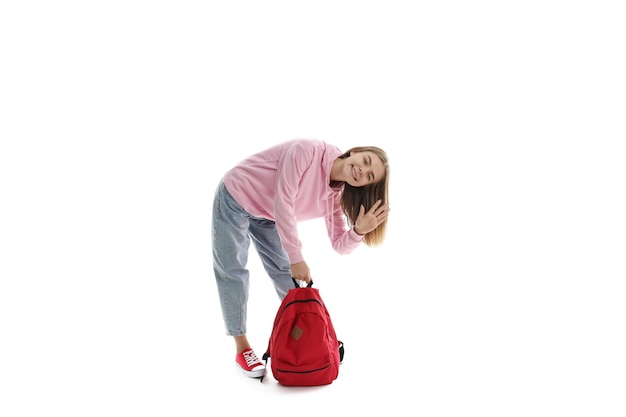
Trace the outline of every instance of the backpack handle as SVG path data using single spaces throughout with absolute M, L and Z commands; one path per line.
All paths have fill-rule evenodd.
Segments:
M 298 282 L 293 276 L 292 279 L 292 280 L 295 286 L 295 288 L 301 288 L 301 286 Z M 312 278 L 306 286 L 307 287 L 312 287 L 313 283 L 313 282 Z

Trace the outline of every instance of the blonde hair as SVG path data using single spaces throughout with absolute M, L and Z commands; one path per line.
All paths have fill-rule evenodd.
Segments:
M 366 212 L 374 205 L 376 201 L 382 200 L 381 204 L 388 204 L 389 168 L 387 153 L 380 148 L 372 146 L 365 146 L 363 147 L 352 147 L 338 158 L 343 159 L 349 157 L 352 152 L 371 152 L 378 156 L 383 163 L 385 170 L 385 174 L 382 179 L 375 183 L 360 187 L 354 187 L 347 183 L 343 183 L 343 190 L 341 200 L 341 206 L 343 211 L 351 225 L 354 225 L 359 214 L 361 203 L 364 207 Z M 375 229 L 364 236 L 364 243 L 369 246 L 374 246 L 382 243 L 385 236 L 387 221 L 384 221 Z M 336 187 L 340 184 L 334 184 Z

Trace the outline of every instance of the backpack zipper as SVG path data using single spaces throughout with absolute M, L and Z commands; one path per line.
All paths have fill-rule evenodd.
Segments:
M 330 367 L 331 365 L 331 363 L 329 363 L 329 364 L 321 368 L 311 370 L 303 371 L 296 371 L 286 370 L 278 368 L 276 368 L 277 371 L 285 373 L 304 374 L 316 372 L 324 370 Z

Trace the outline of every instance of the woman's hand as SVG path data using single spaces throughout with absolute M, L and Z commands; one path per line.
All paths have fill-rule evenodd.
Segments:
M 355 232 L 360 235 L 364 235 L 375 229 L 388 218 L 389 208 L 388 204 L 381 205 L 382 200 L 378 200 L 370 209 L 366 214 L 363 204 L 360 207 L 360 212 L 354 225 Z
M 308 284 L 311 280 L 310 271 L 306 261 L 302 261 L 291 265 L 291 273 L 293 278 L 303 281 Z

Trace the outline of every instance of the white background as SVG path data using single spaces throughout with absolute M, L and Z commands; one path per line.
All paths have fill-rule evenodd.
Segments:
M 368 1 L 97 1 L 6 1 L 0 7 L 0 416 L 201 416 L 268 412 L 274 415 L 342 415 L 370 411 L 376 414 L 435 416 L 622 416 L 626 413 L 625 306 L 626 203 L 625 134 L 626 94 L 625 17 L 617 1 L 434 2 Z M 234 367 L 234 343 L 225 336 L 211 266 L 210 218 L 213 192 L 223 172 L 252 152 L 294 137 L 322 138 L 343 148 L 373 144 L 387 149 L 391 164 L 391 215 L 386 243 L 342 257 L 331 251 L 322 222 L 301 223 L 305 255 L 347 350 L 338 380 L 326 387 L 286 390 L 269 377 L 263 384 L 245 377 Z M 258 354 L 264 351 L 278 301 L 253 251 L 249 336 Z

